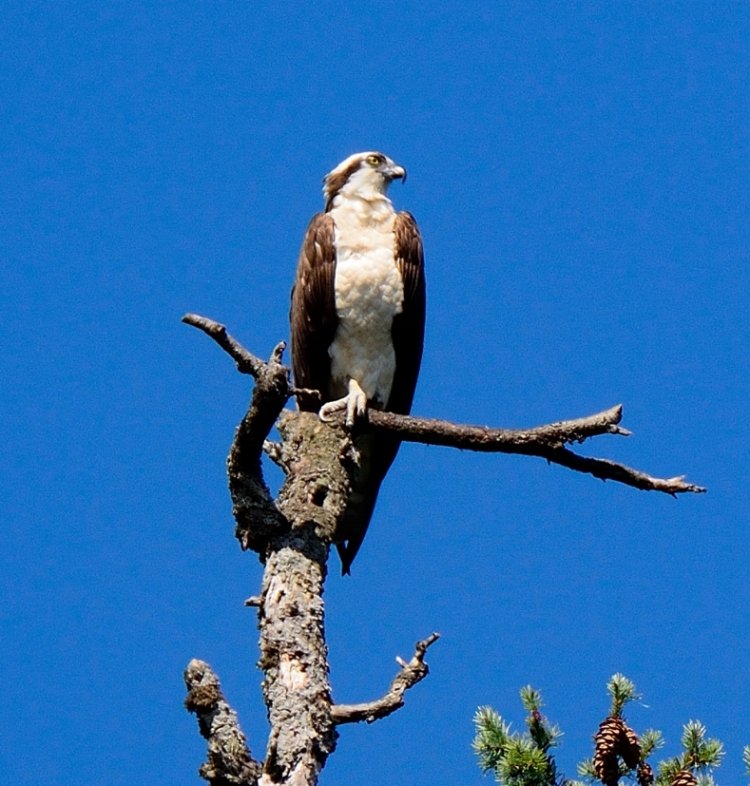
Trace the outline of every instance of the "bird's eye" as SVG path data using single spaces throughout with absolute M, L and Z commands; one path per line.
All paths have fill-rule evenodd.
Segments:
M 374 166 L 378 166 L 381 162 L 381 156 L 374 154 L 367 156 L 366 160 L 369 165 Z

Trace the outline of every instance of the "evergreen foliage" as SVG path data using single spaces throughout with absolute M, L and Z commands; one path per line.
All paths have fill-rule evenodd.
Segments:
M 564 779 L 559 780 L 555 763 L 549 752 L 557 743 L 561 733 L 557 727 L 550 724 L 541 712 L 542 702 L 541 693 L 529 685 L 520 690 L 521 701 L 528 714 L 525 720 L 528 732 L 512 732 L 511 725 L 490 707 L 479 708 L 474 717 L 476 731 L 473 747 L 479 758 L 481 768 L 486 772 L 491 771 L 502 786 L 562 786 Z
M 587 786 L 598 782 L 608 786 L 618 786 L 621 782 L 645 786 L 715 786 L 713 771 L 720 765 L 724 752 L 723 744 L 717 739 L 708 737 L 706 727 L 698 720 L 690 720 L 683 728 L 680 754 L 659 762 L 657 776 L 647 760 L 665 744 L 660 731 L 646 730 L 640 737 L 627 724 L 622 713 L 628 703 L 640 697 L 633 682 L 618 672 L 607 683 L 607 691 L 611 699 L 610 714 L 602 721 L 594 738 L 595 746 L 594 756 L 578 764 L 578 776 L 583 780 L 569 780 L 559 774 L 550 750 L 556 746 L 562 733 L 556 725 L 552 725 L 541 713 L 543 703 L 541 693 L 529 685 L 520 690 L 521 703 L 528 714 L 525 720 L 527 732 L 517 732 L 491 707 L 479 707 L 474 718 L 476 732 L 473 745 L 483 772 L 492 772 L 500 786 Z M 746 774 L 750 777 L 750 744 L 742 750 Z
M 610 715 L 611 717 L 620 718 L 624 707 L 628 702 L 642 698 L 637 691 L 635 684 L 621 673 L 617 673 L 612 676 L 607 684 L 607 690 L 612 700 Z
M 679 778 L 683 772 L 692 774 L 699 786 L 712 786 L 715 782 L 710 771 L 718 767 L 724 754 L 723 745 L 718 739 L 706 738 L 706 727 L 698 721 L 691 720 L 684 726 L 681 741 L 683 751 L 679 756 L 668 759 L 660 763 L 658 776 L 655 782 L 657 786 L 673 786 L 675 780 Z

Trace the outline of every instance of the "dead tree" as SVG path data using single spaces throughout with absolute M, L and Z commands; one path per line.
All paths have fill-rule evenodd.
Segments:
M 267 363 L 254 356 L 229 335 L 223 325 L 191 313 L 182 320 L 204 332 L 233 358 L 239 371 L 255 378 L 251 403 L 237 430 L 228 460 L 229 483 L 237 538 L 242 548 L 258 553 L 265 566 L 260 594 L 247 599 L 246 605 L 257 607 L 260 633 L 260 666 L 264 673 L 263 690 L 271 730 L 263 760 L 254 759 L 234 712 L 222 694 L 218 678 L 207 663 L 192 659 L 185 672 L 186 707 L 197 716 L 201 733 L 208 741 L 208 759 L 199 771 L 212 786 L 312 786 L 336 745 L 338 725 L 361 721 L 374 722 L 403 706 L 405 692 L 428 674 L 425 652 L 439 637 L 435 632 L 417 643 L 411 661 L 398 660 L 400 668 L 388 690 L 379 700 L 351 705 L 336 704 L 332 701 L 325 635 L 323 593 L 328 555 L 359 459 L 343 421 L 324 423 L 314 414 L 283 409 L 295 392 L 282 361 L 283 343 L 276 347 Z M 622 407 L 618 405 L 594 415 L 524 430 L 493 429 L 370 411 L 368 423 L 357 427 L 396 433 L 402 440 L 488 452 L 512 453 L 538 457 L 599 478 L 672 495 L 703 492 L 703 488 L 686 482 L 682 476 L 662 479 L 608 460 L 581 456 L 568 447 L 601 434 L 629 435 L 621 425 Z M 263 477 L 261 460 L 264 450 L 284 471 L 286 477 L 277 498 L 273 499 Z M 281 443 L 269 443 L 266 438 L 275 424 L 281 435 Z

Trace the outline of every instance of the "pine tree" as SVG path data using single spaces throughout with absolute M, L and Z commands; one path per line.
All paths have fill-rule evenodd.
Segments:
M 699 721 L 690 721 L 684 726 L 681 741 L 683 752 L 679 756 L 660 762 L 658 775 L 655 782 L 656 786 L 696 786 L 700 782 L 702 786 L 713 786 L 714 782 L 711 771 L 719 766 L 724 753 L 723 745 L 718 739 L 706 738 L 706 727 Z
M 481 768 L 486 772 L 491 770 L 501 786 L 561 786 L 566 780 L 559 779 L 555 762 L 549 751 L 556 745 L 561 733 L 557 727 L 550 724 L 541 712 L 542 702 L 541 693 L 529 685 L 520 690 L 521 701 L 528 714 L 526 718 L 527 733 L 514 732 L 506 721 L 490 707 L 478 708 L 474 718 L 476 734 L 472 745 L 479 758 Z
M 583 780 L 569 780 L 559 774 L 550 750 L 556 746 L 562 733 L 558 727 L 551 724 L 541 713 L 542 699 L 540 692 L 528 685 L 520 690 L 521 701 L 528 714 L 526 718 L 527 732 L 514 732 L 509 724 L 490 706 L 478 709 L 474 719 L 476 730 L 473 746 L 484 772 L 492 772 L 501 786 L 583 786 L 600 782 L 606 786 L 617 786 L 623 781 L 640 786 L 715 786 L 712 771 L 718 767 L 724 754 L 723 745 L 719 740 L 707 737 L 706 727 L 698 721 L 690 721 L 684 726 L 681 741 L 682 753 L 659 763 L 657 776 L 647 759 L 665 743 L 660 731 L 646 730 L 639 736 L 628 724 L 623 715 L 624 707 L 639 696 L 633 683 L 622 674 L 616 674 L 608 681 L 607 690 L 611 699 L 609 714 L 600 724 L 594 738 L 594 756 L 578 765 L 578 774 Z M 750 777 L 750 745 L 744 748 L 743 756 L 746 772 Z

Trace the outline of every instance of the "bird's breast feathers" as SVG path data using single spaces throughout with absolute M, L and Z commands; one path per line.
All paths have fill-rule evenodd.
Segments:
M 339 323 L 330 349 L 333 395 L 345 395 L 348 379 L 356 379 L 370 400 L 381 407 L 386 405 L 390 396 L 396 364 L 396 360 L 391 331 L 394 317 L 402 311 L 404 295 L 403 282 L 395 262 L 393 229 L 395 214 L 388 201 L 384 210 L 366 210 L 341 206 L 331 211 L 335 224 L 336 260 L 335 287 L 335 303 Z

